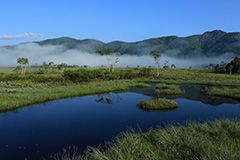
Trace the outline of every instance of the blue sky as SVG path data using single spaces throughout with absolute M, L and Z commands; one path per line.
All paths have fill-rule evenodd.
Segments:
M 0 0 L 0 45 L 6 45 L 29 41 L 35 41 L 66 36 L 80 39 L 91 38 L 100 40 L 104 42 L 108 42 L 116 40 L 131 42 L 137 41 L 145 39 L 172 35 L 176 35 L 181 37 L 196 34 L 202 34 L 203 32 L 217 29 L 229 32 L 240 32 L 240 22 L 239 18 L 240 14 L 240 0 L 55 0 L 4 0 Z

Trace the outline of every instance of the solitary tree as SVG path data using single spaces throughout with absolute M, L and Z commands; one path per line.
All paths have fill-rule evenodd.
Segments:
M 176 68 L 175 64 L 172 64 L 171 67 L 172 69 L 176 69 Z
M 118 53 L 114 54 L 112 49 L 111 48 L 107 48 L 109 49 L 98 50 L 95 52 L 101 55 L 102 56 L 104 56 L 104 54 L 107 58 L 109 69 L 109 71 L 114 71 L 114 68 L 116 64 L 120 61 L 120 53 Z M 116 55 L 116 58 L 113 64 L 112 63 L 113 60 L 115 55 Z
M 214 66 L 213 64 L 209 64 L 210 70 L 212 70 Z
M 152 50 L 150 53 L 150 54 L 154 59 L 156 65 L 157 75 L 158 77 L 159 75 L 159 70 L 158 69 L 160 65 L 159 61 L 161 56 L 161 55 L 160 51 L 156 50 Z
M 168 61 L 165 61 L 164 66 L 163 66 L 165 73 L 167 69 L 169 69 Z
M 18 63 L 22 66 L 20 66 L 22 70 L 22 72 L 20 72 L 24 75 L 26 71 L 26 68 L 29 63 L 28 58 L 18 58 L 17 60 L 17 64 Z

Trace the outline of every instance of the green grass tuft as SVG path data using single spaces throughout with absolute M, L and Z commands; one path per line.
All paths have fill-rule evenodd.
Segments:
M 118 160 L 122 159 L 127 160 L 157 160 L 161 159 L 166 160 L 174 160 L 172 159 L 184 160 L 188 159 L 195 160 L 240 160 L 240 121 L 235 119 L 233 120 L 225 119 L 221 120 L 210 121 L 203 123 L 198 123 L 188 122 L 183 126 L 173 126 L 175 125 L 168 126 L 164 129 L 161 128 L 155 131 L 151 130 L 145 133 L 140 132 L 139 135 L 132 130 L 121 134 L 115 138 L 112 142 L 108 142 L 105 150 L 101 148 L 89 147 L 85 156 L 74 156 L 73 158 L 69 155 L 65 154 L 64 158 L 60 156 L 54 160 Z
M 206 95 L 213 96 L 224 97 L 238 100 L 239 102 L 240 100 L 240 88 L 228 89 L 230 88 L 221 88 L 223 89 L 218 88 L 214 88 L 212 89 L 208 89 L 202 92 L 203 93 Z
M 177 85 L 167 85 L 164 83 L 160 83 L 156 85 L 157 91 L 156 89 L 156 94 L 171 95 L 179 95 L 184 93 L 185 92 L 181 91 Z
M 157 109 L 155 110 L 162 109 L 170 109 L 177 108 L 178 106 L 178 105 L 175 101 L 171 100 L 161 99 L 148 99 L 140 101 L 137 105 L 140 109 L 151 110 Z

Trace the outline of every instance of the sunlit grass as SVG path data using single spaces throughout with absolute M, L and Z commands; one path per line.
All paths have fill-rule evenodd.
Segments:
M 178 105 L 175 101 L 171 100 L 161 99 L 147 99 L 140 101 L 137 105 L 140 109 L 151 110 L 157 109 L 155 110 L 162 109 L 170 109 L 177 108 L 178 106 Z
M 77 96 L 81 96 L 85 95 L 102 93 L 120 90 L 126 90 L 131 87 L 139 87 L 137 88 L 146 87 L 150 87 L 149 83 L 162 83 L 162 87 L 158 84 L 156 88 L 161 88 L 156 91 L 157 94 L 166 94 L 175 95 L 184 93 L 176 85 L 182 84 L 187 85 L 200 85 L 223 86 L 240 86 L 240 75 L 216 74 L 208 71 L 202 70 L 195 70 L 178 69 L 174 70 L 169 70 L 166 72 L 160 69 L 160 77 L 148 80 L 147 78 L 153 78 L 153 75 L 149 77 L 140 77 L 134 80 L 123 80 L 104 82 L 98 82 L 103 80 L 94 79 L 89 81 L 94 83 L 90 83 L 84 82 L 80 84 L 65 80 L 61 75 L 61 73 L 57 74 L 50 73 L 48 74 L 36 74 L 18 75 L 0 74 L 1 79 L 0 90 L 0 111 L 11 110 L 20 107 L 36 103 L 39 103 L 47 101 L 52 100 Z M 223 91 L 221 96 L 239 99 L 237 91 L 233 90 Z M 116 69 L 115 72 L 119 72 L 125 69 Z M 211 95 L 220 96 L 219 93 L 213 94 L 213 90 Z M 135 73 L 139 70 L 129 69 Z M 13 78 L 16 76 L 20 76 L 17 80 Z M 205 93 L 210 95 L 210 91 Z
M 239 101 L 240 101 L 240 88 L 228 89 L 230 88 L 211 88 L 213 89 L 208 89 L 203 92 L 205 95 L 214 96 L 223 97 L 235 99 Z
M 156 89 L 157 89 L 155 92 L 155 94 L 171 95 L 179 95 L 185 93 L 179 89 L 179 86 L 175 85 L 167 85 L 164 83 L 160 83 L 156 85 Z
M 0 82 L 0 111 L 12 110 L 13 109 L 32 104 L 37 103 L 53 100 L 77 96 L 82 96 L 86 95 L 95 94 L 105 93 L 113 91 L 119 91 L 126 90 L 132 87 L 145 88 L 151 85 L 135 81 L 125 80 L 119 81 L 112 81 L 95 83 L 83 84 L 76 84 L 64 85 L 50 86 L 43 84 L 39 84 L 27 85 L 14 82 Z
M 89 147 L 85 155 L 79 156 L 75 155 L 73 157 L 69 154 L 55 155 L 54 160 L 119 160 L 160 160 L 171 160 L 175 159 L 182 160 L 227 160 L 235 160 L 240 159 L 240 152 L 239 148 L 240 144 L 240 122 L 236 120 L 223 119 L 225 120 L 216 120 L 212 122 L 199 123 L 189 122 L 182 126 L 178 126 L 170 125 L 163 129 L 161 128 L 157 130 L 151 130 L 145 133 L 137 133 L 132 130 L 122 133 L 111 142 L 106 143 L 106 148 L 101 148 Z

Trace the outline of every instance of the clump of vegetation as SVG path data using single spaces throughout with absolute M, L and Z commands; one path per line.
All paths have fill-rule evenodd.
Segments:
M 152 74 L 152 68 L 150 67 L 146 68 L 145 67 L 141 68 L 138 74 L 138 76 L 143 77 L 150 77 Z
M 201 159 L 223 160 L 233 160 L 240 159 L 240 154 L 239 150 L 240 142 L 240 121 L 236 120 L 225 119 L 221 120 L 216 120 L 203 123 L 186 122 L 186 125 L 178 126 L 170 125 L 165 128 L 161 128 L 144 133 L 137 133 L 133 130 L 127 131 L 129 132 L 119 134 L 111 143 L 108 142 L 105 150 L 94 147 L 89 147 L 89 148 L 85 155 L 78 156 L 76 151 L 72 156 L 65 149 L 65 152 L 54 156 L 54 160 L 97 160 L 102 159 L 106 160 L 119 159 L 152 159 L 156 160 L 160 159 L 169 160 L 175 159 L 182 160 L 190 159 L 197 160 Z
M 231 74 L 234 73 L 240 73 L 240 57 L 235 57 L 231 62 L 227 64 L 225 68 L 226 68 L 227 72 Z
M 235 57 L 232 61 L 228 63 L 228 64 L 223 61 L 221 63 L 214 66 L 214 72 L 219 73 L 230 73 L 228 74 L 236 73 L 240 73 L 240 57 Z
M 177 85 L 167 85 L 164 83 L 160 83 L 156 85 L 156 94 L 171 95 L 179 95 L 184 93 L 185 92 L 181 91 Z
M 168 109 L 177 108 L 178 106 L 177 102 L 173 101 L 174 100 L 158 99 L 148 99 L 140 101 L 137 105 L 140 109 L 148 110 L 152 110 L 157 109 L 155 110 L 164 109 Z
M 235 99 L 239 101 L 240 101 L 240 88 L 236 88 L 232 89 L 228 88 L 211 88 L 213 89 L 208 89 L 202 92 L 206 95 L 214 96 L 223 97 Z

